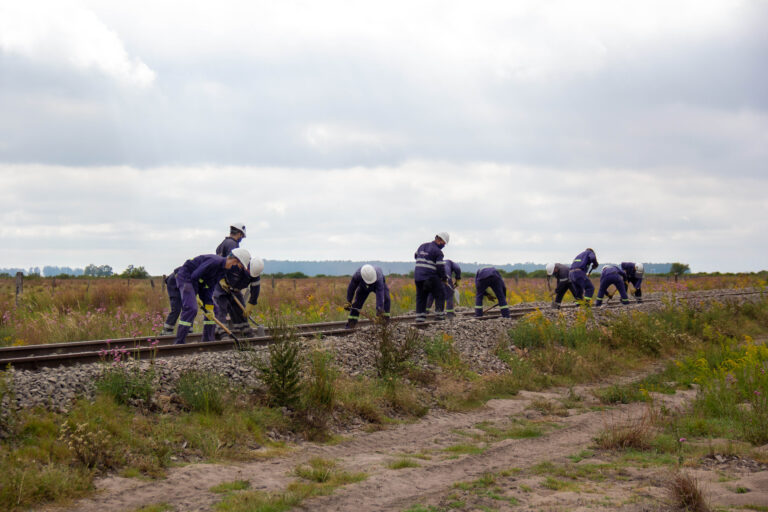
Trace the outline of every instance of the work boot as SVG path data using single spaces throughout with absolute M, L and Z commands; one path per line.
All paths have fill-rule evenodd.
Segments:
M 255 332 L 249 325 L 248 327 L 242 328 L 237 335 L 240 337 L 246 338 L 250 338 L 255 336 Z
M 162 336 L 166 336 L 173 335 L 174 333 L 174 329 L 172 328 L 164 328 L 160 333 L 159 335 Z
M 557 302 L 553 301 L 551 305 L 551 308 L 554 309 L 559 309 L 561 308 L 561 304 Z
M 426 322 L 426 315 L 420 315 L 415 318 L 415 323 L 422 323 Z
M 636 302 L 638 303 L 642 303 L 643 301 L 644 300 L 640 297 L 638 297 L 637 299 L 636 297 Z
M 347 329 L 355 329 L 358 322 L 358 320 L 354 319 L 348 319 L 348 321 L 346 323 L 344 328 Z
M 452 319 L 456 317 L 456 314 L 453 312 L 450 312 L 445 314 L 448 319 Z
M 442 312 L 438 312 L 440 313 L 436 313 L 435 318 L 436 321 L 445 321 L 446 319 L 446 317 L 444 313 Z

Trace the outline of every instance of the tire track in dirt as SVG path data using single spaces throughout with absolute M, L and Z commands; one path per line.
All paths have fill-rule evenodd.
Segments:
M 522 392 L 514 399 L 492 400 L 482 409 L 465 413 L 438 412 L 429 414 L 417 423 L 401 425 L 377 432 L 355 434 L 348 440 L 337 445 L 319 445 L 307 443 L 284 456 L 237 464 L 197 464 L 169 470 L 167 479 L 151 482 L 115 477 L 97 481 L 98 494 L 78 502 L 68 510 L 83 512 L 134 510 L 148 504 L 167 503 L 179 511 L 208 511 L 223 497 L 208 490 L 217 484 L 239 480 L 249 480 L 252 489 L 274 491 L 284 489 L 294 478 L 289 474 L 298 465 L 313 457 L 334 458 L 345 471 L 366 471 L 369 475 L 367 480 L 338 489 L 333 495 L 305 500 L 303 510 L 401 510 L 426 497 L 444 492 L 456 482 L 474 479 L 485 473 L 516 467 L 524 469 L 544 460 L 557 460 L 587 447 L 595 436 L 606 424 L 616 420 L 629 421 L 641 417 L 647 406 L 643 404 L 632 404 L 609 410 L 582 412 L 563 418 L 547 418 L 562 427 L 537 438 L 530 439 L 502 440 L 489 445 L 482 455 L 462 456 L 457 459 L 441 459 L 437 455 L 430 460 L 420 460 L 421 467 L 398 470 L 387 469 L 386 464 L 399 454 L 427 451 L 438 454 L 447 447 L 467 440 L 456 431 L 469 429 L 481 422 L 505 422 L 511 417 L 523 417 L 532 401 L 543 398 L 556 399 L 566 397 L 567 389 L 542 392 Z M 675 397 L 662 395 L 659 399 L 678 404 L 692 396 L 691 392 L 679 392 Z M 595 386 L 578 387 L 585 399 Z

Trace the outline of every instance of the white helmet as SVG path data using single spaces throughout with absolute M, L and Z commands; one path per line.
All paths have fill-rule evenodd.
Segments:
M 636 263 L 635 265 L 635 269 L 636 273 L 641 274 L 645 273 L 644 272 L 644 267 L 642 263 Z
M 555 268 L 555 264 L 553 263 L 548 263 L 546 266 L 546 272 L 548 276 L 554 275 L 553 274 Z
M 374 267 L 370 264 L 366 264 L 361 267 L 360 273 L 361 271 L 361 276 L 364 282 L 369 285 L 375 282 L 377 278 L 377 273 Z
M 244 224 L 240 222 L 235 222 L 230 225 L 230 229 L 235 229 L 243 233 L 243 237 L 247 236 L 246 235 L 246 228 Z
M 264 262 L 261 258 L 257 257 L 253 257 L 250 261 L 249 267 L 248 266 L 251 277 L 255 278 L 259 276 L 262 272 L 264 268 Z
M 251 258 L 249 251 L 243 248 L 234 248 L 231 253 L 230 256 L 237 258 L 243 265 L 247 269 L 249 265 Z
M 605 264 L 601 270 L 601 274 L 605 272 L 607 268 L 616 268 L 616 265 L 610 264 Z
M 447 244 L 448 244 L 450 237 L 450 235 L 446 232 L 440 232 L 435 235 L 440 238 Z

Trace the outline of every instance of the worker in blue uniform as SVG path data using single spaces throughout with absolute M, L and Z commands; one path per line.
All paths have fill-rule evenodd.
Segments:
M 170 310 L 165 320 L 163 329 L 159 335 L 172 335 L 177 321 L 181 312 L 182 306 L 181 294 L 176 284 L 176 273 L 180 267 L 179 267 L 165 278 L 166 290 L 169 297 L 170 306 Z
M 236 280 L 241 279 L 241 275 L 246 273 L 251 258 L 247 250 L 240 248 L 233 250 L 228 257 L 224 257 L 212 254 L 199 256 L 186 261 L 175 273 L 175 281 L 181 296 L 182 308 L 175 344 L 185 344 L 186 335 L 190 332 L 198 310 L 197 298 L 198 296 L 209 315 L 213 315 L 213 302 L 212 298 L 214 286 L 224 277 Z M 203 331 L 203 341 L 213 341 L 215 332 L 215 322 L 206 316 Z
M 475 299 L 475 317 L 483 317 L 483 300 L 484 296 L 491 296 L 485 291 L 490 287 L 494 292 L 500 308 L 502 317 L 506 318 L 510 318 L 510 313 L 506 298 L 506 286 L 502 277 L 496 268 L 492 267 L 486 267 L 478 270 L 475 277 L 476 298 Z
M 247 274 L 241 275 L 239 279 L 232 278 L 220 280 L 215 287 L 213 296 L 215 304 L 225 305 L 229 312 L 230 330 L 234 333 L 244 337 L 250 337 L 256 334 L 249 324 L 248 320 L 256 306 L 260 292 L 261 274 L 264 268 L 264 261 L 258 257 L 253 257 L 250 261 Z M 246 305 L 242 297 L 245 289 L 249 289 L 249 297 Z M 217 338 L 225 334 L 217 329 Z
M 445 307 L 446 317 L 451 318 L 455 317 L 454 291 L 458 283 L 461 279 L 461 269 L 459 265 L 451 260 L 447 259 L 445 260 L 445 268 L 447 279 L 444 284 Z M 427 297 L 426 309 L 429 310 L 432 306 L 434 302 L 434 296 L 430 293 Z
M 627 276 L 623 269 L 615 265 L 609 264 L 604 266 L 601 272 L 600 284 L 595 305 L 599 307 L 602 303 L 603 298 L 606 294 L 607 288 L 614 284 L 620 295 L 622 304 L 629 304 L 629 300 L 624 282 Z
M 371 292 L 375 293 L 377 315 L 385 322 L 389 320 L 391 304 L 390 295 L 383 271 L 380 267 L 366 264 L 355 271 L 348 286 L 346 298 L 347 302 L 345 308 L 349 313 L 345 329 L 354 329 L 359 321 L 360 310 Z
M 642 285 L 644 274 L 644 268 L 642 263 L 622 262 L 621 264 L 621 268 L 626 274 L 625 284 L 632 284 L 635 290 L 634 295 L 637 302 L 642 302 Z
M 232 288 L 228 290 L 224 290 L 220 283 L 216 283 L 213 294 L 214 306 L 214 313 L 217 320 L 223 324 L 229 324 L 229 328 L 233 331 L 237 331 L 240 335 L 247 336 L 253 333 L 247 332 L 251 329 L 242 314 L 242 310 L 238 307 L 234 300 L 235 297 L 243 305 L 243 296 L 239 288 Z M 217 247 L 215 251 L 216 255 L 226 257 L 230 255 L 233 250 L 239 248 L 240 243 L 246 236 L 246 228 L 244 224 L 240 222 L 235 222 L 230 225 L 230 233 Z M 217 338 L 224 333 L 217 331 Z M 229 323 L 227 319 L 229 316 Z
M 591 248 L 587 248 L 586 250 L 578 254 L 574 259 L 570 267 L 569 278 L 573 286 L 575 293 L 575 298 L 588 306 L 593 298 L 594 290 L 594 286 L 589 278 L 589 273 L 598 267 L 598 262 L 595 253 Z
M 576 293 L 571 282 L 569 277 L 570 269 L 570 265 L 558 263 L 550 263 L 546 265 L 547 281 L 548 289 L 550 286 L 550 278 L 554 277 L 557 284 L 554 292 L 554 296 L 552 304 L 552 308 L 556 309 L 560 309 L 562 300 L 566 292 L 570 290 L 573 296 L 576 297 Z
M 420 245 L 414 255 L 416 261 L 414 275 L 417 295 L 416 302 L 416 322 L 426 322 L 426 310 L 427 296 L 431 293 L 435 300 L 436 320 L 445 320 L 444 306 L 445 302 L 444 283 L 447 279 L 444 257 L 442 249 L 449 241 L 449 233 L 441 232 L 436 235 L 434 240 Z

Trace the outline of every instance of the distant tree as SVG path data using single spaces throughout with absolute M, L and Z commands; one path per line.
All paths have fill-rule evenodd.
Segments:
M 670 274 L 677 275 L 681 275 L 687 272 L 690 272 L 690 265 L 678 262 L 673 262 L 670 267 Z
M 113 275 L 113 270 L 111 266 L 105 265 L 97 266 L 93 264 L 88 264 L 83 271 L 83 276 L 100 277 L 108 277 Z
M 140 279 L 151 277 L 148 273 L 143 266 L 137 267 L 132 266 L 134 265 L 129 265 L 119 276 L 123 278 Z
M 528 277 L 535 278 L 545 278 L 547 277 L 546 270 L 544 269 L 539 269 L 528 273 Z

